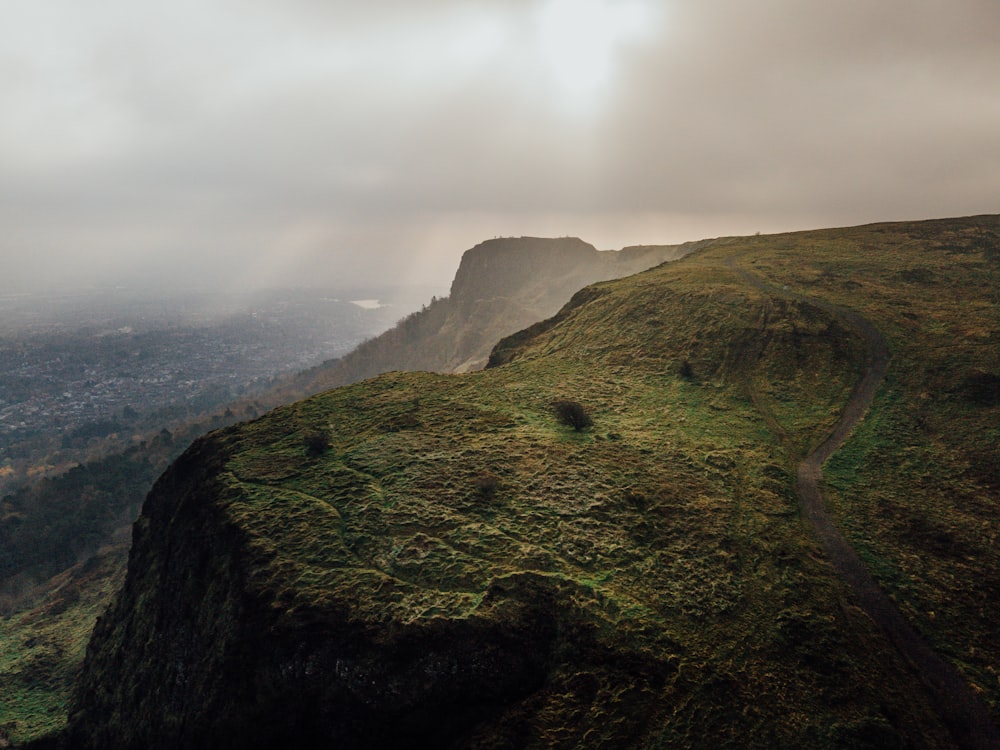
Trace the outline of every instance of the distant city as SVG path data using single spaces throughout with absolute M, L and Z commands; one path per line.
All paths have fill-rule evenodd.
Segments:
M 153 297 L 129 290 L 115 289 L 60 295 L 10 295 L 0 298 L 0 480 L 33 463 L 60 464 L 56 451 L 83 451 L 89 443 L 117 434 L 141 433 L 253 393 L 281 375 L 298 371 L 347 353 L 364 339 L 379 334 L 431 297 L 431 290 L 409 289 L 276 290 L 222 299 L 205 292 Z

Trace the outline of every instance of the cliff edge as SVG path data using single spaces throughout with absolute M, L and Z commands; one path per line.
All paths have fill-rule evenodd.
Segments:
M 423 309 L 400 321 L 394 328 L 366 342 L 341 359 L 323 364 L 292 379 L 281 390 L 281 400 L 309 395 L 394 370 L 442 372 L 465 372 L 484 368 L 493 345 L 498 340 L 556 313 L 577 290 L 595 282 L 631 275 L 692 252 L 700 243 L 627 247 L 619 251 L 599 251 L 579 238 L 519 238 L 498 238 L 482 242 L 464 253 L 447 298 L 435 299 Z
M 199 440 L 158 481 L 137 523 L 125 586 L 94 632 L 63 745 L 74 748 L 450 747 L 454 748 L 671 747 L 956 748 L 956 732 L 924 686 L 923 676 L 866 614 L 804 519 L 795 492 L 794 467 L 836 428 L 870 362 L 869 345 L 849 307 L 883 334 L 892 354 L 890 371 L 860 423 L 821 468 L 831 517 L 920 636 L 949 662 L 997 720 L 1000 635 L 992 604 L 1000 587 L 1000 554 L 995 543 L 998 353 L 995 312 L 1000 216 L 715 240 L 678 262 L 586 288 L 552 319 L 497 346 L 495 368 L 465 374 L 393 373 L 320 394 Z M 564 425 L 554 404 L 576 402 L 592 424 Z

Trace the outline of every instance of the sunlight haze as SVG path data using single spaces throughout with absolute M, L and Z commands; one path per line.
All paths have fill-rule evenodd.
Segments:
M 817 4 L 715 0 L 701 3 L 642 0 L 390 1 L 380 3 L 235 0 L 73 3 L 68 0 L 6 0 L 0 36 L 0 261 L 4 291 L 124 283 L 258 287 L 339 282 L 447 283 L 465 249 L 493 236 L 578 236 L 602 249 L 824 226 L 995 212 L 1000 191 L 999 4 L 982 0 Z

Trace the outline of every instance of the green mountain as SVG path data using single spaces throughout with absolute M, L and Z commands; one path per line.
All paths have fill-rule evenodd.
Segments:
M 127 531 L 149 489 L 179 450 L 208 427 L 236 421 L 228 414 L 207 414 L 175 435 L 165 431 L 145 446 L 95 459 L 67 473 L 24 488 L 0 500 L 0 697 L 0 746 L 48 734 L 65 723 L 69 691 L 79 673 L 90 630 L 124 576 Z M 627 275 L 691 251 L 697 243 L 680 246 L 649 246 L 602 252 L 577 239 L 507 238 L 487 241 L 465 253 L 449 298 L 438 299 L 346 357 L 285 380 L 282 387 L 231 407 L 237 414 L 252 414 L 333 387 L 391 370 L 426 369 L 441 371 L 482 366 L 495 340 L 554 312 L 579 288 L 593 281 Z M 101 550 L 94 559 L 72 567 L 72 563 Z
M 318 395 L 197 441 L 157 482 L 135 527 L 125 585 L 94 630 L 64 743 L 72 748 L 303 747 L 991 747 L 997 744 L 1000 570 L 996 517 L 1000 491 L 1000 216 L 713 240 L 676 263 L 585 289 L 553 317 L 497 344 L 488 370 L 460 375 L 394 373 Z M 593 424 L 564 425 L 558 402 L 575 402 Z
M 436 299 L 386 332 L 360 345 L 346 356 L 290 378 L 270 401 L 277 404 L 395 370 L 445 372 L 464 372 L 483 368 L 494 344 L 502 338 L 556 313 L 576 291 L 591 283 L 630 275 L 691 252 L 698 244 L 627 247 L 619 251 L 600 251 L 578 238 L 497 238 L 480 243 L 464 253 L 447 298 Z

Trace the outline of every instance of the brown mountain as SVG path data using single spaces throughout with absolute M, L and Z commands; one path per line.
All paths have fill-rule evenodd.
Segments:
M 589 287 L 550 320 L 499 343 L 490 369 L 458 375 L 393 373 L 320 394 L 199 440 L 157 482 L 135 527 L 126 583 L 94 631 L 64 741 L 71 748 L 343 747 L 386 748 L 997 748 L 1000 649 L 997 449 L 1000 418 L 1000 216 L 989 216 L 715 240 L 677 262 Z M 519 261 L 490 253 L 481 269 L 502 288 Z M 575 402 L 588 420 L 567 424 L 555 404 Z
M 291 379 L 279 389 L 278 403 L 354 382 L 388 371 L 466 372 L 483 368 L 496 341 L 555 313 L 578 290 L 591 283 L 627 276 L 683 256 L 697 247 L 698 242 L 683 245 L 633 246 L 617 251 L 599 251 L 579 238 L 544 238 L 522 237 L 492 239 L 479 244 L 464 253 L 447 298 L 435 299 L 423 309 L 400 321 L 394 328 L 366 342 L 340 360 L 329 362 Z

